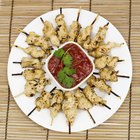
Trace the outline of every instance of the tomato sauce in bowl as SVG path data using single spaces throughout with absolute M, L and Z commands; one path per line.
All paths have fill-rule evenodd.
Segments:
M 74 42 L 69 42 L 65 43 L 62 47 L 59 48 L 61 48 L 66 52 L 72 57 L 72 65 L 71 67 L 76 70 L 75 74 L 73 74 L 70 76 L 74 79 L 74 83 L 71 88 L 77 87 L 77 85 L 78 85 L 83 81 L 89 77 L 93 72 L 93 65 L 94 67 L 93 63 L 81 47 L 80 45 Z M 52 55 L 49 60 L 48 63 L 48 69 L 51 74 L 60 85 L 64 88 L 66 88 L 65 86 L 60 83 L 57 77 L 58 72 L 62 69 L 63 69 L 64 65 L 61 60 L 62 59 L 57 58 L 56 56 Z

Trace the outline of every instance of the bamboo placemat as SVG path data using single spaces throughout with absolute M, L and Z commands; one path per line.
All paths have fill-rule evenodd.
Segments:
M 140 27 L 139 29 L 140 21 L 140 0 L 105 0 L 107 1 L 99 0 L 0 0 L 0 140 L 60 140 L 71 140 L 69 139 L 78 140 L 130 140 L 140 140 L 140 88 L 140 55 L 139 57 L 140 49 L 140 44 L 139 40 L 140 38 Z M 45 129 L 32 122 L 29 118 L 25 116 L 17 106 L 10 93 L 7 81 L 7 63 L 8 57 L 10 50 L 10 44 L 14 42 L 18 34 L 17 28 L 23 28 L 31 21 L 36 17 L 48 11 L 62 7 L 74 7 L 79 8 L 81 5 L 83 9 L 90 10 L 99 13 L 113 23 L 117 27 L 124 37 L 128 44 L 130 48 L 131 53 L 133 62 L 133 79 L 130 91 L 125 101 L 121 107 L 116 114 L 111 117 L 108 121 L 101 125 L 96 128 L 86 131 L 78 133 L 74 133 L 70 135 L 66 133 L 60 133 Z

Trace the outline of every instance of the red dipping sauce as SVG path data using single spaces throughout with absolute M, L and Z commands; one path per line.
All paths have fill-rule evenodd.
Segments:
M 76 70 L 76 73 L 71 76 L 72 77 L 73 77 L 75 81 L 72 87 L 71 88 L 76 86 L 77 85 L 82 81 L 92 72 L 93 68 L 93 66 L 91 62 L 87 56 L 79 46 L 73 43 L 69 43 L 65 45 L 61 48 L 65 51 L 69 50 L 68 51 L 68 55 L 69 54 L 71 55 L 73 59 L 72 64 L 72 68 Z M 56 58 L 58 57 L 52 56 L 49 61 L 48 64 L 48 68 L 50 72 L 62 87 L 67 88 L 59 82 L 57 78 L 57 75 L 58 73 L 64 66 L 62 62 L 60 62 L 60 59 Z

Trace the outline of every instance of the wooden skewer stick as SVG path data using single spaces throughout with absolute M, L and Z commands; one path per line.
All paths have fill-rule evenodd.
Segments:
M 14 61 L 13 63 L 16 64 L 21 64 L 21 62 Z
M 96 17 L 91 24 L 92 26 L 94 24 L 99 16 L 99 15 L 98 13 Z
M 24 92 L 23 92 L 19 94 L 15 96 L 13 97 L 16 98 L 24 94 Z
M 121 75 L 116 75 L 119 77 L 126 78 L 131 78 L 129 76 Z
M 118 62 L 122 62 L 126 60 L 124 60 L 118 60 Z
M 27 116 L 29 116 L 35 111 L 37 107 L 36 107 L 30 111 Z M 56 89 L 56 87 L 54 87 L 50 92 L 50 93 Z
M 21 64 L 23 62 L 19 62 L 15 61 L 12 63 L 17 64 Z M 45 63 L 46 62 L 42 62 L 43 66 Z
M 99 103 L 102 105 L 110 110 L 111 110 L 111 108 L 105 104 L 103 103 Z
M 62 14 L 62 7 L 60 7 L 60 14 Z
M 29 112 L 27 116 L 29 116 L 35 111 L 37 107 L 36 107 L 30 111 L 30 114 Z
M 83 90 L 83 88 L 79 87 L 78 87 L 82 92 Z
M 71 134 L 71 123 L 69 121 L 68 125 L 69 129 L 69 134 Z
M 121 75 L 117 75 L 117 77 L 127 78 L 131 78 L 129 76 Z M 99 75 L 99 73 L 97 72 L 95 72 L 92 74 Z
M 121 100 L 121 97 L 113 91 L 110 92 L 117 97 L 119 97 Z
M 40 17 L 40 19 L 44 25 L 44 21 L 42 17 Z
M 76 19 L 77 23 L 79 20 L 81 8 L 78 10 L 77 21 Z
M 88 109 L 85 109 L 89 115 L 92 120 L 94 124 L 96 123 L 93 117 Z
M 57 87 L 56 86 L 49 92 L 52 93 Z
M 93 74 L 98 75 L 100 74 L 97 72 L 93 72 Z
M 18 29 L 18 31 L 26 35 L 27 36 L 28 36 L 30 35 L 26 32 L 20 29 Z
M 108 26 L 109 25 L 109 21 L 108 23 L 104 26 Z
M 19 73 L 12 74 L 12 76 L 18 76 L 23 74 L 23 72 Z

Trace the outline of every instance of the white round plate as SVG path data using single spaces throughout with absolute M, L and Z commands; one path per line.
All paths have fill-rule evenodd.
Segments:
M 119 70 L 119 74 L 131 76 L 129 79 L 123 78 L 119 78 L 118 82 L 110 83 L 112 90 L 121 96 L 121 100 L 113 95 L 108 95 L 99 91 L 100 90 L 96 89 L 97 94 L 103 97 L 107 101 L 107 105 L 111 107 L 111 110 L 104 107 L 96 106 L 90 109 L 90 111 L 96 121 L 95 125 L 92 121 L 87 112 L 82 110 L 78 110 L 78 114 L 72 127 L 71 126 L 71 131 L 74 132 L 81 131 L 96 127 L 101 124 L 112 116 L 119 108 L 123 102 L 127 95 L 130 86 L 132 74 L 132 63 L 130 53 L 127 45 L 124 39 L 118 30 L 110 23 L 106 38 L 105 42 L 109 41 L 113 41 L 119 43 L 125 42 L 122 47 L 112 49 L 111 54 L 114 56 L 118 56 L 120 59 L 124 59 L 125 61 L 117 64 L 116 70 Z M 10 54 L 8 64 L 8 79 L 11 91 L 13 96 L 14 96 L 24 91 L 25 80 L 23 76 L 12 76 L 13 73 L 18 73 L 24 71 L 19 64 L 13 64 L 13 61 L 21 61 L 22 57 L 27 56 L 23 51 L 17 48 L 13 47 Z M 54 120 L 53 124 L 51 126 L 51 118 L 48 109 L 44 109 L 39 112 L 35 110 L 29 117 L 33 121 L 42 126 L 49 129 L 64 132 L 68 132 L 68 126 L 64 115 L 61 111 Z M 35 106 L 35 98 L 40 95 L 38 94 L 34 97 L 26 97 L 25 95 L 15 98 L 17 104 L 23 112 L 27 115 Z M 24 28 L 24 31 L 28 32 L 33 31 L 38 34 L 43 35 L 42 31 L 43 25 L 41 21 L 40 22 L 40 17 L 38 17 L 35 19 Z M 81 10 L 79 21 L 83 27 L 89 26 L 96 16 L 96 14 L 85 10 Z M 68 8 L 62 10 L 65 16 L 65 20 L 68 27 L 69 27 L 73 20 L 76 20 L 77 14 L 78 9 Z M 55 18 L 58 13 L 59 15 L 59 10 L 55 10 L 42 15 L 41 16 L 42 18 L 51 22 L 55 26 L 56 26 L 55 22 Z M 100 16 L 96 22 L 93 27 L 92 36 L 97 32 L 100 26 L 104 26 L 108 21 Z M 16 40 L 14 44 L 24 47 L 28 46 L 25 41 L 26 37 L 23 33 L 20 33 Z M 52 85 L 46 86 L 46 90 L 49 91 L 55 86 L 55 82 L 51 81 Z M 46 73 L 46 77 L 50 78 L 49 77 Z

